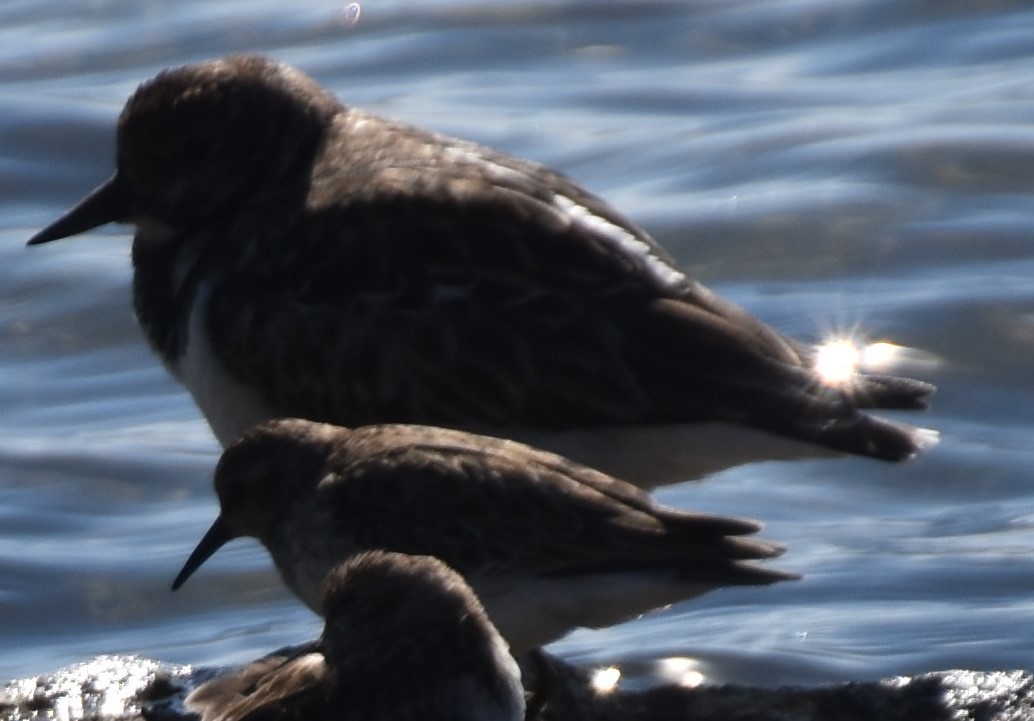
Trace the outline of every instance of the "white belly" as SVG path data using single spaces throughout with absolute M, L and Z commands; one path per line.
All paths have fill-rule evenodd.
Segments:
M 713 422 L 709 423 L 629 426 L 557 432 L 548 432 L 525 428 L 513 429 L 507 433 L 510 438 L 554 452 L 647 489 L 690 480 L 697 480 L 729 468 L 747 463 L 837 456 L 841 454 L 830 449 L 732 423 Z
M 226 447 L 246 430 L 263 421 L 278 417 L 272 407 L 264 401 L 254 387 L 246 385 L 235 378 L 214 353 L 203 317 L 211 287 L 205 282 L 198 289 L 190 312 L 186 347 L 177 364 L 169 369 L 188 389 L 222 446 Z
M 581 575 L 573 577 L 531 578 L 481 577 L 471 584 L 481 600 L 492 622 L 509 643 L 511 652 L 518 658 L 535 649 L 558 640 L 576 628 L 603 628 L 702 594 L 716 588 L 719 584 L 693 583 L 678 580 L 675 572 L 646 570 L 639 572 Z

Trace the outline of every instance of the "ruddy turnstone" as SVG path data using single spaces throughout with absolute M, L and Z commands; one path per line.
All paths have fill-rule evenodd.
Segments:
M 751 520 L 688 512 L 660 505 L 636 487 L 556 455 L 515 442 L 434 427 L 387 425 L 349 429 L 294 419 L 270 421 L 246 433 L 225 451 L 216 468 L 214 482 L 222 510 L 173 583 L 175 590 L 227 541 L 240 536 L 256 537 L 268 550 L 287 586 L 313 610 L 320 612 L 320 588 L 329 570 L 361 550 L 376 549 L 437 557 L 467 578 L 496 626 L 518 657 L 557 639 L 577 626 L 600 627 L 724 586 L 769 584 L 797 576 L 747 563 L 780 555 L 782 546 L 746 537 L 760 528 Z
M 185 701 L 186 709 L 200 716 L 202 721 L 307 721 L 334 718 L 380 721 L 525 721 L 525 698 L 518 667 L 472 590 L 457 573 L 435 558 L 374 551 L 359 554 L 329 572 L 321 595 L 326 623 L 321 640 L 285 658 L 264 660 L 245 668 L 248 678 L 218 678 L 196 689 Z
M 380 423 L 421 423 L 518 438 L 644 483 L 698 476 L 748 460 L 848 452 L 896 461 L 913 456 L 924 442 L 917 429 L 869 416 L 863 408 L 922 409 L 934 387 L 911 379 L 855 373 L 831 384 L 815 369 L 815 350 L 788 338 L 688 277 L 646 232 L 565 176 L 529 161 L 347 107 L 297 69 L 262 57 L 236 56 L 164 71 L 133 93 L 118 121 L 116 174 L 28 243 L 42 244 L 112 222 L 133 223 L 134 305 L 147 338 L 170 372 L 187 386 L 223 446 L 263 419 L 297 417 L 350 426 Z M 683 432 L 705 421 L 737 426 L 750 440 L 707 428 L 698 443 Z M 795 441 L 772 445 L 772 434 Z

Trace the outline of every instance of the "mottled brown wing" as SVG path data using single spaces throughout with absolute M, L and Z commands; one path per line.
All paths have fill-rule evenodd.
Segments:
M 367 203 L 309 218 L 302 231 L 321 242 L 315 274 L 306 261 L 273 269 L 269 275 L 239 271 L 213 288 L 208 323 L 217 353 L 240 377 L 262 388 L 281 413 L 355 426 L 379 421 L 466 425 L 521 422 L 560 427 L 636 422 L 650 418 L 653 404 L 629 366 L 630 344 L 623 325 L 645 309 L 656 291 L 625 269 L 569 241 L 565 228 L 545 229 L 538 216 L 548 212 L 534 200 L 501 192 L 489 198 L 459 206 L 395 199 Z
M 276 663 L 270 664 L 264 659 L 245 669 L 242 673 L 216 679 L 198 688 L 186 701 L 187 708 L 201 715 L 203 721 L 297 721 L 303 719 L 320 717 L 334 691 L 334 681 L 325 664 L 321 653 L 314 649 L 308 653 Z
M 540 166 L 464 143 L 435 144 L 435 136 L 409 132 L 390 145 L 391 134 L 379 134 L 372 148 L 351 135 L 347 183 L 328 150 L 305 207 L 285 210 L 283 223 L 267 231 L 256 227 L 251 243 L 284 243 L 283 253 L 261 254 L 222 278 L 212 289 L 208 322 L 215 351 L 238 376 L 262 389 L 278 413 L 349 425 L 388 422 L 424 423 L 471 428 L 515 424 L 562 428 L 653 422 L 732 420 L 856 452 L 900 458 L 916 450 L 910 431 L 873 423 L 857 409 L 864 406 L 920 407 L 931 387 L 902 379 L 865 380 L 850 394 L 823 386 L 798 345 L 683 275 L 649 236 L 569 180 Z M 275 256 L 276 266 L 261 264 Z
M 341 530 L 362 546 L 436 556 L 469 578 L 500 573 L 511 575 L 571 574 L 666 567 L 693 573 L 695 568 L 703 581 L 734 579 L 733 561 L 771 557 L 783 551 L 778 545 L 738 537 L 758 530 L 758 524 L 747 520 L 684 512 L 659 506 L 636 488 L 527 446 L 435 429 L 392 428 L 359 429 L 340 458 L 352 459 L 334 464 L 334 477 L 320 484 L 320 502 L 331 507 Z

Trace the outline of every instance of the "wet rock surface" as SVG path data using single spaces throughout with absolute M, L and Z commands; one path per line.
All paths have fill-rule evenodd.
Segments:
M 597 692 L 585 671 L 553 659 L 557 680 L 541 717 L 542 721 L 687 721 L 822 721 L 1015 721 L 1034 718 L 1034 676 L 1024 671 L 985 672 L 954 670 L 880 680 L 812 688 L 784 687 L 771 689 L 730 685 L 687 688 L 669 684 L 642 691 Z M 11 681 L 0 687 L 0 721 L 55 719 L 59 721 L 184 721 L 194 717 L 183 708 L 182 701 L 197 685 L 214 678 L 223 678 L 233 693 L 235 677 L 246 678 L 274 655 L 242 669 L 199 669 L 170 665 L 136 657 L 101 656 L 50 674 Z

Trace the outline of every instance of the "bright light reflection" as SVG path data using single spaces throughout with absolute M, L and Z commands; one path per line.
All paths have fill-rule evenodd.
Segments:
M 349 3 L 343 10 L 345 21 L 348 27 L 353 27 L 358 24 L 361 14 L 361 7 L 359 3 Z
M 825 385 L 838 386 L 847 383 L 857 371 L 863 355 L 851 339 L 842 338 L 829 340 L 818 348 L 815 363 L 815 369 Z
M 658 674 L 670 682 L 686 688 L 695 688 L 705 681 L 705 675 L 696 668 L 698 664 L 696 660 L 684 657 L 669 657 L 658 661 Z
M 850 337 L 835 337 L 828 340 L 817 348 L 815 363 L 815 369 L 824 383 L 830 386 L 841 386 L 847 384 L 852 378 L 854 374 L 862 371 L 875 372 L 888 372 L 892 367 L 900 364 L 906 352 L 903 347 L 889 342 L 878 342 L 862 344 Z
M 902 347 L 888 342 L 876 342 L 865 347 L 862 353 L 862 364 L 867 369 L 884 369 L 898 361 L 901 357 Z
M 620 670 L 615 667 L 607 667 L 609 668 L 599 669 L 594 672 L 591 682 L 594 689 L 597 693 L 611 693 L 616 689 L 620 680 L 621 674 Z

